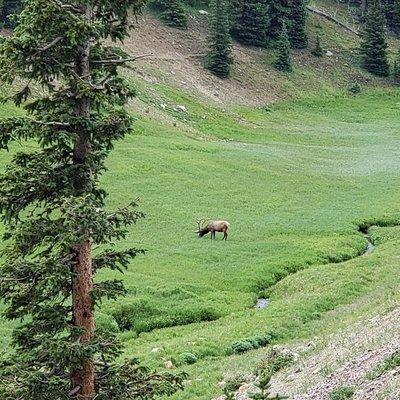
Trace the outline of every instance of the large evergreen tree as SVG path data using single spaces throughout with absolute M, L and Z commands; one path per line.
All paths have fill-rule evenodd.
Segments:
M 232 62 L 231 51 L 230 24 L 228 10 L 228 4 L 226 0 L 211 0 L 210 7 L 210 33 L 208 38 L 209 50 L 207 55 L 206 64 L 209 70 L 219 77 L 224 78 L 228 77 L 230 73 L 230 67 Z
M 377 0 L 375 0 L 373 4 L 369 7 L 366 18 L 361 49 L 363 60 L 363 67 L 368 71 L 379 76 L 387 76 L 389 73 L 389 65 L 387 55 L 387 44 L 386 37 L 385 18 L 381 6 Z
M 182 28 L 186 28 L 188 22 L 186 12 L 184 8 L 182 0 L 160 0 L 161 8 L 162 12 L 161 16 L 164 22 L 168 25 L 173 27 Z
M 268 12 L 266 2 L 265 0 L 247 0 L 243 2 L 240 15 L 239 14 L 232 29 L 232 33 L 237 40 L 243 44 L 264 47 L 266 47 L 268 42 L 267 34 L 268 20 Z
M 28 141 L 37 145 L 22 147 L 0 177 L 0 215 L 6 229 L 2 246 L 0 278 L 0 298 L 6 303 L 5 314 L 6 319 L 23 321 L 14 331 L 12 343 L 15 351 L 7 358 L 0 361 L 0 399 L 5 400 L 61 400 L 72 399 L 121 400 L 136 398 L 150 398 L 159 393 L 171 392 L 181 385 L 181 378 L 170 375 L 150 374 L 133 360 L 120 365 L 114 361 L 121 351 L 117 338 L 108 332 L 95 329 L 94 310 L 103 297 L 112 298 L 125 293 L 122 283 L 117 280 L 94 282 L 94 274 L 101 269 L 121 270 L 140 250 L 134 248 L 119 252 L 111 246 L 114 241 L 125 237 L 127 227 L 142 216 L 135 208 L 134 202 L 111 213 L 104 208 L 107 193 L 99 185 L 99 179 L 104 169 L 104 161 L 113 147 L 113 142 L 122 139 L 131 129 L 132 119 L 123 106 L 133 92 L 118 74 L 118 68 L 134 58 L 110 44 L 110 40 L 123 40 L 128 33 L 131 15 L 139 12 L 143 0 L 106 0 L 66 2 L 62 0 L 26 0 L 13 35 L 0 41 L 0 73 L 3 81 L 21 88 L 12 98 L 17 105 L 24 104 L 25 114 L 0 121 L 0 149 L 7 150 L 12 141 Z M 33 83 L 40 91 L 40 98 L 30 95 Z
M 266 0 L 268 8 L 268 12 L 269 20 L 268 24 L 267 33 L 268 37 L 274 39 L 278 39 L 282 31 L 283 24 L 287 24 L 290 16 L 290 11 L 289 0 Z
M 275 66 L 278 70 L 286 72 L 292 71 L 292 65 L 290 51 L 290 44 L 289 37 L 285 21 L 282 26 L 281 31 L 277 45 L 277 58 L 275 62 Z
M 307 48 L 308 42 L 308 37 L 306 28 L 307 12 L 305 0 L 291 0 L 290 6 L 289 27 L 289 35 L 291 47 L 297 49 L 302 49 Z

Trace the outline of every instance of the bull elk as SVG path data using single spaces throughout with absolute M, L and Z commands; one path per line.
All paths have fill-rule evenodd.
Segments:
M 216 238 L 216 232 L 222 232 L 223 236 L 222 240 L 227 240 L 228 236 L 227 232 L 230 225 L 228 221 L 218 220 L 212 221 L 214 220 L 208 220 L 200 219 L 202 220 L 197 220 L 198 226 L 198 230 L 195 232 L 200 236 L 198 237 L 202 237 L 210 232 L 211 232 L 211 239 Z M 202 227 L 201 226 L 202 221 L 204 224 L 204 221 L 208 221 L 206 225 Z

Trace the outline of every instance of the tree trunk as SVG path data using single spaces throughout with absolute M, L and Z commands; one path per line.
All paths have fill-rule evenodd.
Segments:
M 74 270 L 73 286 L 72 290 L 73 304 L 73 313 L 74 325 L 83 329 L 83 333 L 77 338 L 82 342 L 88 342 L 92 340 L 95 326 L 94 321 L 93 303 L 91 295 L 93 288 L 93 273 L 92 268 L 91 241 L 88 239 L 74 248 L 77 255 Z M 80 387 L 78 394 L 78 398 L 89 399 L 94 395 L 94 369 L 93 360 L 89 358 L 83 361 L 80 369 L 72 372 L 71 381 L 72 389 Z
M 90 232 L 87 232 L 87 237 L 82 243 L 78 243 L 74 249 L 76 256 L 76 262 L 73 269 L 72 290 L 73 324 L 78 328 L 82 328 L 82 333 L 73 339 L 83 343 L 92 341 L 95 327 L 94 316 L 94 306 L 92 297 L 93 285 L 92 250 L 92 242 L 90 238 Z M 71 372 L 71 389 L 75 393 L 77 398 L 88 400 L 94 397 L 95 392 L 94 383 L 94 366 L 93 359 L 87 358 L 82 360 L 80 368 Z M 75 62 L 75 71 L 81 80 L 90 80 L 90 63 L 91 41 L 89 37 L 86 45 L 82 50 Z M 91 145 L 89 136 L 84 127 L 82 127 L 75 144 L 73 158 L 76 165 L 84 164 Z M 77 117 L 90 118 L 90 113 L 91 103 L 89 98 L 83 97 L 78 101 L 75 113 Z M 83 194 L 88 190 L 87 181 L 81 177 L 79 182 L 75 182 L 75 186 L 78 195 Z M 85 4 L 82 8 L 88 21 L 92 20 L 92 7 Z

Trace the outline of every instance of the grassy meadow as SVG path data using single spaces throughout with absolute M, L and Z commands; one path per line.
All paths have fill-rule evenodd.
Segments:
M 209 399 L 219 391 L 217 384 L 225 371 L 251 370 L 264 351 L 265 341 L 281 342 L 310 337 L 325 331 L 337 329 L 347 321 L 398 302 L 398 267 L 400 231 L 396 228 L 375 228 L 370 231 L 379 245 L 371 255 L 358 257 L 366 250 L 367 242 L 358 231 L 358 225 L 364 221 L 396 221 L 400 214 L 400 133 L 399 129 L 400 93 L 387 90 L 372 90 L 356 96 L 340 93 L 280 102 L 265 108 L 232 107 L 227 110 L 204 103 L 187 94 L 160 85 L 157 89 L 166 105 L 165 118 L 152 119 L 146 112 L 137 117 L 134 134 L 118 144 L 108 161 L 108 169 L 102 180 L 110 195 L 108 201 L 110 208 L 125 204 L 138 196 L 141 200 L 141 209 L 148 215 L 132 229 L 128 240 L 116 247 L 138 246 L 147 249 L 147 255 L 138 257 L 123 277 L 129 292 L 128 298 L 105 303 L 99 312 L 98 323 L 117 332 L 126 345 L 126 356 L 138 356 L 145 363 L 160 369 L 168 359 L 191 374 L 187 390 L 174 395 L 174 399 Z M 201 217 L 227 219 L 231 224 L 228 242 L 195 236 L 196 220 Z M 235 355 L 235 342 L 244 340 L 255 343 L 253 351 Z M 259 296 L 271 298 L 270 306 L 256 311 L 253 306 Z M 4 344 L 8 341 L 11 323 L 1 322 L 0 331 Z M 185 104 L 188 113 L 173 111 L 176 104 Z M 12 107 L 0 106 L 3 116 L 13 114 Z M 141 100 L 148 107 L 157 106 L 143 95 Z M 99 279 L 116 275 L 103 271 Z M 0 162 L 3 166 L 10 155 L 1 156 Z

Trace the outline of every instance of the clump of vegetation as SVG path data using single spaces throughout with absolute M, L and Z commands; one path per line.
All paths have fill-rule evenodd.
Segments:
M 360 84 L 357 82 L 355 82 L 348 87 L 348 91 L 352 94 L 357 94 L 361 93 L 362 89 Z
M 228 4 L 226 0 L 211 0 L 210 7 L 211 16 L 210 17 L 210 31 L 208 39 L 208 43 L 209 49 L 206 60 L 206 67 L 217 76 L 223 78 L 230 76 L 230 70 L 232 62 L 231 51 L 231 46 L 230 27 L 228 9 Z
M 183 363 L 188 364 L 193 364 L 197 362 L 198 360 L 197 356 L 192 353 L 186 352 L 188 353 L 183 353 L 180 355 L 180 359 Z
M 284 72 L 288 72 L 292 71 L 292 65 L 290 51 L 290 43 L 287 29 L 285 24 L 283 24 L 278 43 L 277 44 L 277 58 L 275 62 L 275 67 L 279 70 Z
M 330 392 L 329 396 L 329 400 L 347 400 L 352 398 L 355 392 L 355 388 L 348 386 L 341 386 L 337 388 L 336 388 Z
M 325 52 L 322 46 L 321 38 L 321 34 L 319 31 L 316 37 L 315 45 L 311 52 L 312 52 L 313 55 L 320 58 L 323 57 Z
M 389 76 L 389 67 L 387 51 L 388 46 L 386 36 L 385 18 L 380 3 L 376 0 L 369 6 L 369 7 L 366 19 L 363 36 L 363 41 L 361 46 L 361 50 L 363 59 L 363 67 L 368 71 L 378 76 Z
M 270 332 L 265 334 L 259 335 L 246 339 L 238 341 L 233 342 L 229 347 L 227 351 L 228 354 L 241 354 L 251 350 L 266 346 L 268 344 L 276 337 L 275 333 Z

